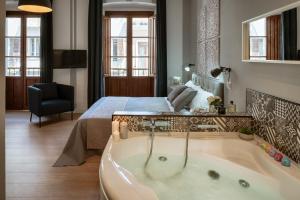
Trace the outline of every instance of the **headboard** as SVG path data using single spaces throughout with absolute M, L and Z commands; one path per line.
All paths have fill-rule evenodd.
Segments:
M 202 89 L 213 94 L 213 95 L 221 97 L 224 103 L 224 92 L 225 88 L 224 83 L 223 83 L 216 79 L 208 77 L 202 76 L 204 75 L 193 74 L 192 76 L 192 80 L 195 85 L 197 85 L 201 86 Z

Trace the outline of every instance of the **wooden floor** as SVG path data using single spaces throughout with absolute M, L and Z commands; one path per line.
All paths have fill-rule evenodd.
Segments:
M 54 168 L 52 166 L 62 151 L 75 122 L 70 120 L 69 115 L 63 115 L 60 120 L 55 117 L 47 120 L 51 121 L 44 123 L 42 128 L 38 128 L 38 119 L 34 117 L 32 125 L 29 122 L 30 113 L 26 112 L 8 112 L 6 115 L 6 181 L 7 187 L 6 192 L 7 196 L 7 200 L 98 200 L 99 196 L 98 192 L 99 190 L 98 167 L 99 169 L 100 158 L 96 156 L 88 160 L 88 162 L 82 166 L 76 167 Z

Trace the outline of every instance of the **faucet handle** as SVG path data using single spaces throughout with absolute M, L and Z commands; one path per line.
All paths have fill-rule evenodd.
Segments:
M 151 129 L 155 129 L 156 127 L 156 125 L 154 124 L 156 124 L 154 119 L 152 117 L 150 120 L 150 127 Z

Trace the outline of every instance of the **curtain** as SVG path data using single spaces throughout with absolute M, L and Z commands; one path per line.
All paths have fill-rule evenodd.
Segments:
M 282 17 L 282 36 L 283 34 L 282 41 L 282 47 L 283 59 L 286 60 L 298 60 L 297 43 L 297 8 L 283 12 Z
M 89 8 L 88 31 L 88 103 L 89 107 L 91 106 L 104 95 L 104 90 L 102 60 L 102 36 L 103 4 L 103 0 L 89 0 Z
M 53 25 L 52 12 L 44 14 L 42 14 L 41 19 L 41 38 L 40 45 L 41 51 L 40 49 L 41 67 L 41 71 L 40 75 L 42 84 L 43 83 L 49 83 L 53 81 Z M 51 0 L 51 5 L 53 1 Z
M 163 97 L 167 96 L 167 82 L 168 84 L 167 75 L 167 40 L 166 9 L 166 0 L 158 0 L 157 3 L 157 7 L 156 28 L 157 50 L 157 60 L 156 81 L 156 95 L 159 97 Z
M 268 17 L 267 18 L 267 60 L 281 60 L 280 49 L 281 31 L 281 25 L 280 27 L 281 21 L 281 15 L 276 15 Z

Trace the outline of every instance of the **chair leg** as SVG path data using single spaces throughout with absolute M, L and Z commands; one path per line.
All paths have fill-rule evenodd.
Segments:
M 71 113 L 71 119 L 73 122 L 73 110 Z
M 30 118 L 30 122 L 32 122 L 32 116 L 33 114 L 31 112 Z
M 41 117 L 39 117 L 39 126 L 41 129 Z

